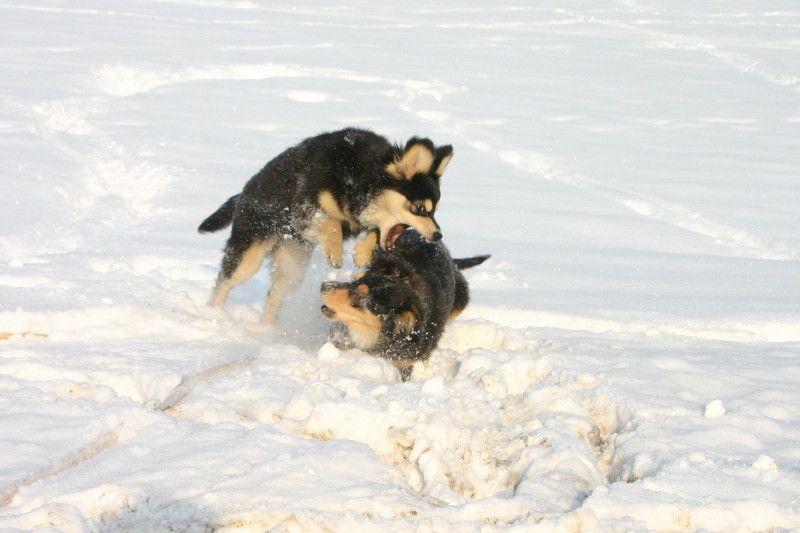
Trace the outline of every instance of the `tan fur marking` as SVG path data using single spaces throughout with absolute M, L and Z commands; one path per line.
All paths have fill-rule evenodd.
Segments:
M 366 272 L 360 272 L 355 275 L 355 280 L 360 280 L 364 278 L 366 274 Z
M 453 309 L 449 315 L 447 320 L 451 320 L 454 319 L 460 315 L 463 311 L 463 309 Z
M 321 210 L 328 216 L 333 219 L 340 221 L 345 219 L 344 213 L 331 192 L 327 190 L 322 190 L 318 196 L 318 203 Z
M 395 320 L 395 327 L 397 331 L 402 331 L 407 333 L 411 332 L 416 324 L 417 320 L 416 316 L 411 310 L 400 313 Z
M 377 316 L 365 309 L 357 309 L 352 306 L 348 288 L 336 288 L 322 295 L 322 302 L 336 313 L 333 320 L 342 322 L 348 327 L 351 337 L 358 347 L 365 349 L 369 349 L 377 343 L 381 330 L 381 322 Z
M 250 279 L 260 268 L 266 254 L 274 247 L 276 238 L 270 238 L 264 240 L 255 242 L 245 251 L 239 264 L 229 279 L 222 279 L 218 281 L 211 299 L 211 304 L 220 307 L 224 305 L 232 288 Z
M 385 241 L 389 231 L 395 224 L 403 223 L 413 227 L 418 231 L 428 240 L 432 239 L 433 233 L 437 231 L 436 226 L 429 216 L 415 216 L 410 211 L 410 204 L 405 196 L 395 190 L 387 190 L 377 196 L 370 206 L 361 216 L 361 224 L 367 227 L 379 227 L 381 246 L 385 248 Z
M 423 204 L 425 208 L 428 212 L 432 212 L 433 210 L 433 201 L 429 199 L 425 199 L 427 200 L 424 200 Z
M 369 295 L 369 287 L 365 284 L 359 284 L 356 289 L 359 293 L 365 296 Z
M 445 170 L 452 158 L 452 152 L 451 154 L 443 158 L 442 160 L 435 171 L 436 176 L 441 176 L 444 172 Z
M 429 173 L 434 160 L 434 155 L 428 147 L 422 144 L 414 144 L 404 152 L 403 156 L 398 160 L 387 165 L 386 170 L 391 174 L 398 179 L 410 180 L 415 175 L 419 173 Z
M 266 254 L 267 248 L 266 241 L 260 241 L 250 246 L 245 252 L 239 265 L 231 277 L 231 279 L 240 282 L 245 281 L 259 270 Z
M 376 247 L 378 242 L 378 231 L 369 231 L 362 240 L 361 240 L 354 246 L 353 255 L 355 265 L 359 267 L 363 267 L 370 264 Z
M 392 363 L 399 369 L 404 369 L 411 368 L 419 360 L 411 359 L 391 359 Z
M 343 261 L 343 238 L 341 224 L 339 221 L 328 218 L 321 222 L 320 227 L 320 237 L 323 253 L 330 265 L 336 268 L 341 268 Z
M 318 202 L 320 209 L 329 217 L 340 222 L 347 221 L 351 226 L 356 227 L 357 225 L 357 221 L 350 212 L 347 206 L 341 206 L 330 191 L 324 190 L 319 193 Z

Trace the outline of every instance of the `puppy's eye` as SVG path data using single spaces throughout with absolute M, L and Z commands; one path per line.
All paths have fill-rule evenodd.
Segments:
M 423 204 L 413 204 L 411 207 L 411 213 L 417 216 L 422 216 L 427 214 L 427 211 Z

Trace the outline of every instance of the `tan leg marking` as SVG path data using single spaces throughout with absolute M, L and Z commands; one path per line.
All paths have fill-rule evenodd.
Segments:
M 218 280 L 213 293 L 211 301 L 211 305 L 221 307 L 224 305 L 232 288 L 248 280 L 259 270 L 266 255 L 274 246 L 277 239 L 275 236 L 264 240 L 255 242 L 245 251 L 239 264 L 230 278 Z
M 272 324 L 277 320 L 278 314 L 285 298 L 303 279 L 311 253 L 310 249 L 297 241 L 287 240 L 278 243 L 272 256 L 271 270 L 272 274 L 271 286 L 267 294 L 262 322 L 266 324 Z
M 362 240 L 355 245 L 353 253 L 354 262 L 357 267 L 364 267 L 370 264 L 376 247 L 378 242 L 378 232 L 373 230 L 368 232 Z
M 320 226 L 321 245 L 325 256 L 330 265 L 336 268 L 341 268 L 343 261 L 343 236 L 340 222 L 329 218 L 324 220 Z

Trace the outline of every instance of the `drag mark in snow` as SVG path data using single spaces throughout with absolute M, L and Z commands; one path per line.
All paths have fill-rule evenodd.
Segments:
M 117 444 L 119 437 L 118 429 L 112 429 L 103 433 L 79 449 L 68 455 L 59 461 L 27 476 L 12 484 L 0 490 L 0 507 L 4 507 L 10 503 L 20 488 L 49 477 L 56 475 L 74 467 L 98 455 L 107 449 Z
M 20 488 L 59 474 L 77 466 L 93 458 L 119 443 L 122 424 L 118 424 L 117 427 L 104 432 L 83 446 L 59 460 L 5 487 L 0 490 L 0 508 L 9 505 Z M 253 355 L 211 367 L 192 375 L 187 375 L 183 377 L 179 385 L 170 393 L 168 397 L 155 406 L 155 410 L 167 413 L 189 394 L 197 383 L 214 377 L 223 373 L 237 369 L 254 361 L 257 357 Z
M 165 400 L 159 403 L 155 408 L 160 411 L 167 412 L 173 408 L 193 390 L 197 383 L 210 379 L 216 376 L 242 367 L 251 363 L 256 359 L 255 354 L 247 357 L 218 365 L 204 370 L 196 374 L 183 376 L 181 381 Z

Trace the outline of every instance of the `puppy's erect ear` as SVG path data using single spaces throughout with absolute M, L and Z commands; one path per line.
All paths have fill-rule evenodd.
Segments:
M 415 313 L 409 309 L 400 313 L 395 319 L 395 330 L 400 333 L 407 334 L 411 333 L 416 325 L 417 321 L 417 317 Z
M 432 166 L 434 173 L 437 177 L 441 177 L 452 158 L 453 154 L 453 149 L 451 145 L 447 145 L 441 147 L 436 150 L 436 156 Z
M 420 139 L 415 137 L 409 140 L 401 156 L 386 167 L 386 171 L 398 179 L 405 180 L 410 180 L 417 174 L 430 172 L 435 159 L 434 148 L 433 143 L 428 139 Z

